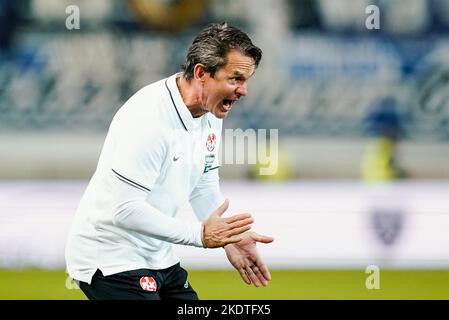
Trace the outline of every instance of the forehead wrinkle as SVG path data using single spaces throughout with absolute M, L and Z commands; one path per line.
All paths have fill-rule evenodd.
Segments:
M 228 66 L 230 67 L 239 68 L 248 69 L 255 65 L 254 64 L 253 62 L 230 62 L 232 61 L 228 62 Z
M 231 63 L 227 66 L 231 69 L 232 74 L 236 76 L 245 76 L 253 74 L 254 66 L 253 64 L 249 63 Z
M 255 67 L 255 63 L 253 58 L 243 54 L 237 50 L 231 50 L 227 56 L 227 62 L 224 69 L 228 72 L 238 76 L 244 76 L 252 74 Z

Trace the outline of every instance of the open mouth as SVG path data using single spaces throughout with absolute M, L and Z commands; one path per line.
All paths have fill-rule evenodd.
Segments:
M 235 100 L 228 99 L 224 99 L 222 103 L 224 111 L 229 111 L 232 107 L 235 102 Z

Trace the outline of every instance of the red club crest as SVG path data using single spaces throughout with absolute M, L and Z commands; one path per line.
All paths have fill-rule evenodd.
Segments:
M 157 290 L 157 284 L 153 277 L 141 277 L 140 282 L 140 284 L 143 290 L 147 291 L 154 292 Z
M 209 152 L 212 152 L 214 149 L 216 145 L 216 135 L 214 133 L 210 133 L 208 136 L 206 144 L 206 147 Z

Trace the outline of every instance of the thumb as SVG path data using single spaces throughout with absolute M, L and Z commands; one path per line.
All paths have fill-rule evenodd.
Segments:
M 257 234 L 252 235 L 252 239 L 256 241 L 257 242 L 266 243 L 270 243 L 274 241 L 274 239 L 273 237 L 261 235 L 256 233 Z
M 221 206 L 215 211 L 215 215 L 216 213 L 220 218 L 228 208 L 229 206 L 229 201 L 230 200 L 226 199 L 225 200 Z

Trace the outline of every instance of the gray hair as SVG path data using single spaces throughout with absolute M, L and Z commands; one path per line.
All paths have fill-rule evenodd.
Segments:
M 224 23 L 213 23 L 207 26 L 197 35 L 188 51 L 185 63 L 181 67 L 184 73 L 184 78 L 189 81 L 194 77 L 194 66 L 199 63 L 204 64 L 206 72 L 209 72 L 213 78 L 217 71 L 227 63 L 226 57 L 229 51 L 234 49 L 239 51 L 246 56 L 253 58 L 256 69 L 262 57 L 262 50 L 253 44 L 248 35 L 236 27 L 229 26 L 225 21 Z

